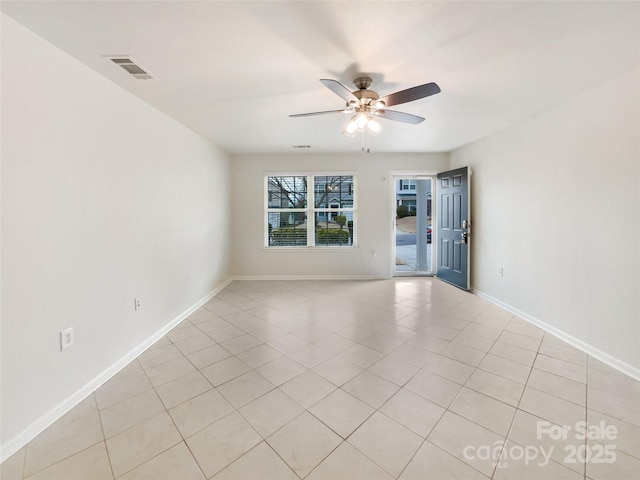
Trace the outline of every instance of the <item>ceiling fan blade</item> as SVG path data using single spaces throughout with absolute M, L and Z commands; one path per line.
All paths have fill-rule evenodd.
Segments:
M 423 117 L 418 116 L 402 112 L 391 110 L 386 110 L 379 109 L 374 112 L 373 111 L 374 115 L 383 117 L 383 118 L 395 121 L 412 124 L 418 124 L 425 120 Z
M 320 79 L 321 83 L 328 88 L 337 95 L 348 102 L 353 101 L 359 103 L 359 99 L 346 87 L 337 81 L 329 79 Z
M 383 101 L 385 106 L 392 106 L 413 101 L 432 95 L 442 92 L 440 88 L 436 83 L 431 82 L 426 84 L 414 87 L 391 94 L 381 98 L 379 101 Z
M 329 114 L 340 113 L 345 113 L 348 111 L 344 109 L 339 110 L 323 111 L 317 112 L 313 112 L 298 114 L 294 114 L 288 116 L 291 118 L 306 117 L 313 116 Z

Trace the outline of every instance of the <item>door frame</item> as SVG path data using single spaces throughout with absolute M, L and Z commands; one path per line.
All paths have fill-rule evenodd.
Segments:
M 399 277 L 434 277 L 436 271 L 435 259 L 437 259 L 437 246 L 436 229 L 432 227 L 436 225 L 437 217 L 437 204 L 436 200 L 435 189 L 438 171 L 436 170 L 419 170 L 395 171 L 389 171 L 390 212 L 389 233 L 390 246 L 389 255 L 388 278 Z M 432 181 L 432 197 L 431 201 L 432 221 L 431 262 L 431 271 L 427 273 L 407 272 L 396 272 L 396 254 L 395 233 L 396 215 L 395 194 L 396 196 L 395 186 L 396 180 L 403 178 L 420 179 L 427 179 L 426 176 Z

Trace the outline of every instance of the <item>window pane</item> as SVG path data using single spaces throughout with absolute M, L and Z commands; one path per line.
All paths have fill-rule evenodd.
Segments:
M 315 214 L 315 236 L 316 246 L 349 246 L 353 245 L 353 240 L 354 224 L 352 211 L 339 211 L 335 211 L 319 212 Z
M 268 246 L 307 246 L 307 231 L 306 214 L 303 212 L 268 212 Z
M 402 179 L 404 180 L 400 180 L 401 190 L 416 190 L 416 180 L 408 179 Z
M 273 177 L 268 177 L 268 208 L 306 208 L 307 204 L 307 176 L 275 176 Z
M 350 208 L 354 206 L 353 198 L 354 194 L 353 187 L 353 176 L 316 176 L 314 182 L 315 208 Z
M 402 205 L 406 205 L 408 207 L 408 211 L 411 212 L 415 212 L 416 210 L 416 200 L 402 200 L 401 203 Z

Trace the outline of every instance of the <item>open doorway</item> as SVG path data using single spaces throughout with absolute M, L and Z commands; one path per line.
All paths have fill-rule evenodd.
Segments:
M 394 276 L 433 275 L 432 261 L 433 257 L 432 237 L 432 194 L 434 182 L 432 177 L 419 175 L 399 175 L 394 177 L 394 211 L 395 215 L 394 230 L 394 255 L 395 261 Z

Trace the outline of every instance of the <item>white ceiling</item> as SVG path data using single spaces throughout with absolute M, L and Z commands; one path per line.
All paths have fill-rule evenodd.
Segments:
M 353 79 L 364 73 L 374 78 L 372 88 L 382 95 L 432 81 L 442 87 L 440 94 L 393 108 L 427 118 L 418 126 L 385 121 L 385 131 L 370 140 L 372 152 L 425 152 L 450 151 L 555 106 L 565 99 L 588 90 L 639 65 L 640 26 L 638 1 L 629 2 L 407 1 L 344 2 L 339 1 L 1 1 L 3 12 L 114 82 L 232 153 L 264 153 L 293 152 L 292 145 L 310 145 L 312 152 L 359 152 L 361 140 L 340 134 L 345 117 L 336 115 L 291 119 L 287 114 L 343 108 L 345 102 L 317 81 L 322 78 L 336 79 L 351 89 Z M 104 57 L 122 54 L 131 56 L 156 77 L 152 80 L 135 80 Z

